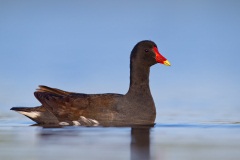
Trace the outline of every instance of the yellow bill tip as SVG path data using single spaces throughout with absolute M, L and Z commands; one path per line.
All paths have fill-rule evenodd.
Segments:
M 167 60 L 166 60 L 162 63 L 167 66 L 171 66 L 170 62 Z

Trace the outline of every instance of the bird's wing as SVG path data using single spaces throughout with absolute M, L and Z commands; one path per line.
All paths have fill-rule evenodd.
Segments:
M 54 88 L 52 88 L 45 86 L 39 86 L 39 89 L 35 92 L 34 93 L 35 96 L 49 112 L 53 113 L 58 119 L 60 122 L 63 121 L 69 121 L 76 120 L 81 116 L 83 112 L 89 105 L 88 95 L 86 94 L 79 94 L 71 92 L 68 92 Z
M 75 92 L 69 92 L 61 90 L 56 88 L 52 88 L 47 86 L 41 85 L 40 84 L 38 89 L 37 87 L 37 92 L 46 92 L 55 94 L 60 95 L 68 95 L 73 93 Z

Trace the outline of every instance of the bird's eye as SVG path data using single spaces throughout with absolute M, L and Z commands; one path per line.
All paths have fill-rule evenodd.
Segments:
M 149 52 L 149 50 L 147 49 L 145 49 L 145 52 Z

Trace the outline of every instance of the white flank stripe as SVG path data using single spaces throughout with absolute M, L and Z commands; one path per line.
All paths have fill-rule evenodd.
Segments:
M 69 123 L 65 122 L 60 122 L 59 125 L 61 125 L 65 126 L 69 125 Z
M 88 119 L 91 120 L 94 124 L 98 125 L 99 123 L 97 120 L 93 119 Z
M 82 125 L 79 123 L 81 122 L 76 121 L 72 121 L 73 123 L 73 125 L 78 126 Z

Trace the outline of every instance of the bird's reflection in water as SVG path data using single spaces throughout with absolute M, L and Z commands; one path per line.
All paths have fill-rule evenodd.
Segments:
M 131 148 L 131 160 L 149 160 L 150 158 L 150 127 L 145 126 L 147 127 L 132 127 L 131 132 Z
M 131 140 L 128 145 L 130 146 L 130 159 L 133 160 L 148 160 L 151 158 L 150 153 L 150 129 L 154 126 L 131 126 Z M 55 130 L 57 127 L 52 128 L 52 126 L 48 127 L 44 126 L 42 130 L 39 135 L 42 140 L 47 140 L 47 143 L 51 142 L 49 141 L 56 142 L 57 139 L 58 144 L 64 136 L 65 137 L 70 137 L 74 139 L 75 139 L 73 143 L 76 143 L 76 137 L 81 139 L 81 133 L 87 132 L 92 129 L 96 129 L 100 132 L 104 131 L 106 129 L 109 131 L 108 129 L 112 129 L 108 127 L 96 127 L 98 128 L 92 127 L 83 128 L 81 127 L 71 128 L 59 127 L 59 129 Z M 106 136 L 106 142 L 108 139 L 107 138 Z M 81 140 L 80 141 L 77 140 L 79 143 Z

